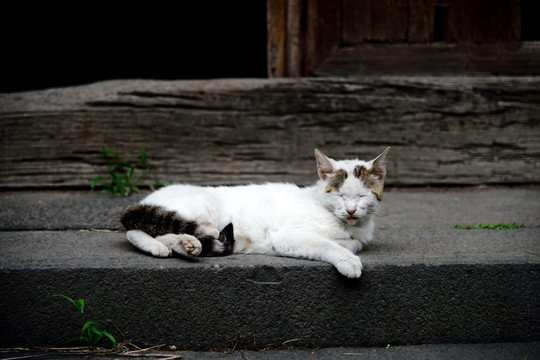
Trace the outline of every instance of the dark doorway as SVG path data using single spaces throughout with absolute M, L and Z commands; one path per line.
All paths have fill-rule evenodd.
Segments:
M 0 91 L 10 92 L 76 85 L 111 79 L 192 79 L 266 77 L 266 2 L 261 0 L 233 1 L 197 1 L 176 2 L 168 6 L 132 5 L 122 8 L 84 3 L 85 7 L 78 5 L 48 6 L 41 3 L 24 6 L 4 5 L 1 16 L 2 57 Z

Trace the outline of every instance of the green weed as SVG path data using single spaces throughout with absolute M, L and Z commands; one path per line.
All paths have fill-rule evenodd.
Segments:
M 491 224 L 476 224 L 474 223 L 470 225 L 462 225 L 458 224 L 453 227 L 455 229 L 480 229 L 501 230 L 518 229 L 525 228 L 525 225 L 521 224 L 516 224 L 515 222 L 511 224 L 507 223 Z
M 116 350 L 118 345 L 114 337 L 106 331 L 100 330 L 98 324 L 93 321 L 84 321 L 84 308 L 85 304 L 84 299 L 75 300 L 67 296 L 60 294 L 55 294 L 51 297 L 60 297 L 65 299 L 75 306 L 79 314 L 79 318 L 81 325 L 81 332 L 80 336 L 72 339 L 67 340 L 66 343 L 75 341 L 79 341 L 86 344 L 90 349 L 94 349 L 100 340 L 105 337 L 109 339 L 113 344 Z
M 102 149 L 101 153 L 105 156 L 110 180 L 106 180 L 99 176 L 94 177 L 91 182 L 91 192 L 97 185 L 103 188 L 102 192 L 126 197 L 135 192 L 139 192 L 141 183 L 141 179 L 142 175 L 150 170 L 150 168 L 147 163 L 147 155 L 144 147 L 142 147 L 140 157 L 140 166 L 129 162 L 121 161 L 118 154 L 110 150 Z M 149 187 L 152 190 L 164 186 L 163 182 L 158 181 Z M 138 176 L 135 176 L 136 171 Z

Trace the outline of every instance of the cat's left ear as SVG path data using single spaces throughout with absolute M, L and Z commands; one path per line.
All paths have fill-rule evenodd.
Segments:
M 386 169 L 387 161 L 390 149 L 390 147 L 388 147 L 378 156 L 373 160 L 372 161 L 372 166 L 371 173 L 376 176 L 377 176 L 379 180 L 384 180 L 384 179 L 386 175 Z
M 317 169 L 319 177 L 322 181 L 327 179 L 329 175 L 333 174 L 335 171 L 333 163 L 334 161 L 323 154 L 320 150 L 316 149 L 314 151 L 317 163 Z

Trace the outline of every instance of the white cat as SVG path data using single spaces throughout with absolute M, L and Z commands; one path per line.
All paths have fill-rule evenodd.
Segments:
M 185 185 L 173 185 L 160 189 L 126 210 L 122 216 L 121 222 L 127 230 L 126 237 L 136 247 L 157 257 L 167 257 L 172 255 L 173 251 L 185 256 L 220 256 L 234 253 L 275 255 L 326 261 L 334 265 L 341 274 L 351 278 L 357 278 L 361 276 L 362 264 L 356 253 L 372 240 L 374 229 L 373 218 L 381 202 L 389 148 L 372 161 L 348 160 L 336 161 L 315 150 L 319 181 L 310 187 L 301 188 L 293 184 L 273 183 L 258 185 L 208 187 Z

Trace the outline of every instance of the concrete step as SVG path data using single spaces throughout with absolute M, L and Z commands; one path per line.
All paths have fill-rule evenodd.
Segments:
M 505 359 L 528 360 L 540 360 L 540 342 L 529 342 L 527 343 L 498 343 L 476 344 L 436 344 L 405 346 L 392 346 L 365 348 L 339 348 L 305 349 L 249 350 L 238 349 L 226 352 L 205 352 L 188 350 L 170 351 L 150 350 L 131 354 L 156 359 L 211 360 L 341 360 L 361 359 L 366 360 L 394 359 L 399 360 L 442 360 L 447 359 L 458 360 L 498 360 Z M 82 358 L 94 360 L 111 359 L 119 359 L 117 354 L 90 353 L 86 351 L 78 353 L 70 353 L 47 350 L 25 349 L 11 350 L 7 349 L 0 353 L 0 359 L 22 359 L 26 358 L 43 359 L 57 358 L 64 360 L 77 360 Z
M 365 272 L 359 280 L 346 280 L 328 263 L 268 256 L 241 255 L 188 261 L 178 258 L 158 259 L 142 254 L 125 241 L 118 219 L 122 208 L 142 196 L 123 199 L 90 193 L 20 192 L 1 192 L 0 231 L 0 347 L 29 346 L 57 346 L 76 335 L 80 327 L 77 312 L 66 300 L 50 297 L 58 293 L 86 300 L 85 320 L 95 320 L 119 339 L 139 344 L 168 344 L 182 349 L 267 348 L 289 346 L 313 348 L 459 343 L 530 342 L 540 341 L 540 188 L 502 188 L 477 189 L 391 189 L 385 193 L 375 244 L 361 254 Z M 457 224 L 474 223 L 514 222 L 527 225 L 523 230 L 462 230 L 452 228 Z

